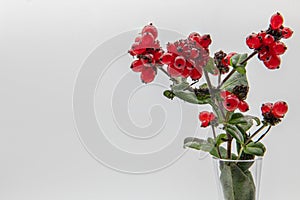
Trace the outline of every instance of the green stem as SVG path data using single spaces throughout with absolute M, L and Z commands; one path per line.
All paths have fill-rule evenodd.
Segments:
M 212 127 L 213 136 L 216 141 L 216 139 L 217 138 L 215 128 L 212 124 L 211 128 Z M 218 145 L 217 147 L 216 145 L 217 149 L 217 151 L 220 159 L 221 158 L 222 159 L 221 153 Z
M 224 121 L 225 117 L 225 114 L 223 110 L 223 108 L 219 101 L 216 99 L 215 92 L 210 79 L 208 74 L 207 71 L 204 70 L 204 73 L 205 77 L 209 90 L 209 91 L 211 95 L 212 103 L 217 104 L 218 107 L 221 112 L 223 119 Z
M 272 126 L 270 125 L 265 133 L 261 136 L 259 138 L 255 143 L 259 142 L 262 138 L 263 139 L 270 130 Z
M 227 142 L 227 158 L 230 159 L 231 159 L 231 155 L 232 143 L 233 138 L 232 137 L 229 133 L 225 133 L 227 134 L 228 141 Z
M 215 96 L 215 91 L 214 93 L 213 87 L 210 80 L 208 73 L 204 70 L 205 79 L 206 79 L 211 96 L 213 103 L 217 103 L 218 104 L 218 108 L 221 112 L 223 119 L 224 120 L 226 120 L 226 118 L 223 108 L 222 104 L 221 104 Z M 228 137 L 227 146 L 227 158 L 230 159 L 231 159 L 231 154 L 232 142 L 232 138 L 230 134 L 228 132 L 227 134 L 227 139 Z
M 204 70 L 204 73 L 207 84 L 212 97 L 215 97 L 213 90 L 213 87 L 208 74 L 206 70 Z
M 232 139 L 233 140 L 232 136 L 228 133 L 226 131 L 227 139 L 228 137 L 227 146 L 227 155 L 228 159 L 231 159 L 232 143 Z M 230 116 L 230 112 L 227 112 L 225 119 L 225 123 L 226 122 L 228 121 Z
M 250 54 L 247 58 L 240 63 L 242 66 L 244 64 L 258 53 L 258 51 L 256 50 Z
M 231 71 L 223 80 L 218 86 L 218 89 L 220 89 L 227 80 L 233 75 L 236 70 L 234 69 L 231 70 Z
M 224 120 L 226 120 L 226 117 L 224 112 L 224 108 L 221 102 L 217 100 L 216 100 L 219 108 L 220 110 Z
M 241 148 L 238 155 L 237 160 L 239 160 L 241 156 L 243 151 L 243 147 L 241 147 Z
M 263 124 L 257 131 L 256 129 L 256 132 L 251 135 L 245 143 L 247 145 L 252 139 L 253 138 L 261 131 L 267 126 L 267 124 Z

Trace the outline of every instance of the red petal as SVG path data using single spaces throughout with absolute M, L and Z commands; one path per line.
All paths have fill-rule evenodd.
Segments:
M 142 71 L 141 76 L 141 80 L 145 83 L 149 83 L 153 81 L 155 77 L 156 73 L 156 71 L 151 67 L 146 67 L 148 68 L 144 68 Z

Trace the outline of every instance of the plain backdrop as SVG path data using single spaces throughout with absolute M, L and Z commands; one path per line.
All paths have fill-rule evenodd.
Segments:
M 72 102 L 73 89 L 77 75 L 84 61 L 97 46 L 118 34 L 139 28 L 151 21 L 159 27 L 177 31 L 185 35 L 193 31 L 212 34 L 211 53 L 220 49 L 227 51 L 249 52 L 245 44 L 245 37 L 250 33 L 267 27 L 270 16 L 278 10 L 285 16 L 286 24 L 294 30 L 294 36 L 286 42 L 288 49 L 283 58 L 281 70 L 269 71 L 256 59 L 252 60 L 248 75 L 251 82 L 251 89 L 248 101 L 253 109 L 252 114 L 259 114 L 259 107 L 262 102 L 268 101 L 285 100 L 289 103 L 290 109 L 283 123 L 274 128 L 265 140 L 267 151 L 263 168 L 263 178 L 261 188 L 261 200 L 295 200 L 299 198 L 300 175 L 299 170 L 299 122 L 300 104 L 299 73 L 300 16 L 299 12 L 300 2 L 296 0 L 277 1 L 271 0 L 261 1 L 257 0 L 247 1 L 188 0 L 184 1 L 170 0 L 159 1 L 155 0 L 144 1 L 140 0 L 117 1 L 105 0 L 0 0 L 0 159 L 0 200 L 7 200 L 64 200 L 68 199 L 77 200 L 115 200 L 120 199 L 141 200 L 218 199 L 210 158 L 200 160 L 197 153 L 190 151 L 169 167 L 154 173 L 138 175 L 116 172 L 96 161 L 84 148 L 78 136 L 73 119 Z M 154 99 L 161 98 L 161 93 L 153 93 L 148 97 Z

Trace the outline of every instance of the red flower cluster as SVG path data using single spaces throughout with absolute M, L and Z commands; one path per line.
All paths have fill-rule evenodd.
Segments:
M 137 60 L 133 61 L 131 65 L 131 69 L 135 72 L 141 72 L 141 79 L 144 83 L 148 83 L 153 81 L 157 72 L 156 66 L 157 67 L 163 65 L 160 61 L 160 57 L 162 56 L 164 52 L 160 46 L 160 44 L 158 40 L 156 40 L 158 35 L 157 29 L 150 22 L 150 25 L 145 26 L 142 31 L 141 35 L 135 38 L 135 43 L 134 43 L 129 51 L 130 54 L 137 57 Z
M 223 100 L 223 105 L 226 110 L 230 112 L 232 112 L 236 110 L 238 108 L 241 112 L 245 112 L 249 110 L 249 105 L 244 100 L 240 99 L 234 94 L 228 91 L 222 91 L 220 95 Z
M 280 101 L 279 101 L 274 104 L 272 103 L 266 103 L 262 105 L 261 110 L 263 115 L 271 113 L 274 117 L 279 118 L 283 118 L 285 114 L 286 114 L 288 110 L 288 106 L 286 102 Z
M 176 77 L 181 76 L 185 78 L 190 76 L 192 80 L 199 80 L 202 76 L 202 67 L 206 65 L 208 61 L 209 57 L 209 52 L 208 48 L 212 41 L 209 35 L 205 35 L 201 36 L 197 33 L 191 33 L 187 39 L 177 41 L 173 43 L 168 43 L 167 48 L 168 52 L 164 54 L 161 58 L 161 63 L 168 65 L 167 71 L 171 77 Z
M 279 41 L 283 38 L 287 39 L 292 36 L 293 32 L 290 28 L 283 26 L 283 18 L 280 13 L 276 13 L 271 17 L 269 30 L 265 31 L 261 31 L 260 33 L 253 33 L 247 37 L 246 42 L 249 48 L 254 49 L 258 52 L 258 58 L 263 61 L 265 66 L 270 69 L 278 69 L 280 65 L 281 61 L 279 55 L 283 55 L 287 48 L 284 43 Z
M 288 106 L 286 102 L 282 101 L 279 101 L 274 104 L 272 103 L 267 103 L 263 104 L 261 108 L 262 114 L 264 118 L 265 121 L 272 125 L 276 125 L 279 121 L 280 123 L 280 118 L 283 118 L 285 114 L 286 114 L 288 110 Z
M 205 127 L 209 126 L 212 121 L 216 118 L 214 114 L 212 112 L 204 111 L 202 112 L 200 112 L 199 116 L 199 120 L 202 122 L 201 127 Z

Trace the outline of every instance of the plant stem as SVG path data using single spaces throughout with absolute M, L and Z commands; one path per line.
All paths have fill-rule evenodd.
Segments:
M 231 155 L 232 143 L 232 136 L 230 134 L 226 133 L 228 138 L 227 145 L 227 158 L 230 159 L 231 159 Z
M 270 130 L 272 126 L 270 125 L 265 133 L 261 136 L 260 137 L 255 143 L 259 142 L 262 138 L 263 139 Z
M 236 70 L 234 69 L 231 70 L 231 71 L 223 80 L 218 86 L 218 89 L 222 87 L 225 82 L 233 75 Z
M 222 113 L 223 120 L 227 120 L 226 119 L 225 113 L 224 113 L 222 104 L 217 100 L 219 99 L 216 99 L 214 89 L 213 91 L 213 87 L 210 80 L 208 73 L 204 70 L 205 80 L 206 78 L 207 83 L 211 96 L 211 97 L 213 101 L 213 103 L 217 103 L 219 107 L 218 108 L 220 111 L 221 109 L 221 115 Z M 227 143 L 227 156 L 229 160 L 231 157 L 231 145 L 232 139 L 231 135 L 227 133 L 228 140 Z
M 216 100 L 219 108 L 224 119 L 226 118 L 223 108 L 223 105 L 217 100 Z
M 231 159 L 232 143 L 232 139 L 233 140 L 232 136 L 227 132 L 226 133 L 228 139 L 227 144 L 227 155 L 228 159 Z M 228 121 L 230 116 L 230 112 L 227 112 L 225 119 L 226 123 Z
M 209 90 L 212 96 L 214 96 L 213 87 L 208 74 L 206 70 L 204 70 L 204 73 L 206 81 L 208 85 Z
M 211 95 L 212 101 L 213 103 L 217 103 L 217 105 L 219 109 L 220 111 L 221 109 L 221 113 L 224 120 L 225 119 L 225 115 L 223 109 L 222 110 L 222 105 L 220 103 L 216 98 L 215 96 L 215 92 L 210 79 L 208 74 L 207 71 L 204 70 L 204 73 L 205 77 L 209 90 L 209 91 Z
M 251 140 L 253 138 L 261 131 L 267 126 L 267 124 L 263 124 L 257 131 L 256 129 L 256 132 L 250 136 L 246 142 L 245 141 L 246 146 Z
M 194 81 L 194 82 L 189 85 L 192 86 L 200 81 L 198 80 Z
M 241 156 L 243 151 L 243 147 L 241 147 L 241 148 L 238 155 L 237 160 L 239 160 Z
M 221 73 L 219 69 L 218 80 L 218 85 L 220 85 L 221 81 Z
M 216 137 L 216 132 L 214 126 L 212 124 L 211 128 L 212 126 L 212 130 L 214 139 L 216 139 L 217 135 Z
M 258 53 L 258 51 L 256 50 L 250 54 L 247 58 L 240 63 L 242 66 L 244 64 Z
M 216 139 L 217 138 L 215 128 L 212 124 L 211 128 L 212 127 L 213 136 L 216 141 Z M 217 147 L 217 151 L 220 158 L 222 159 L 221 153 L 218 145 Z

